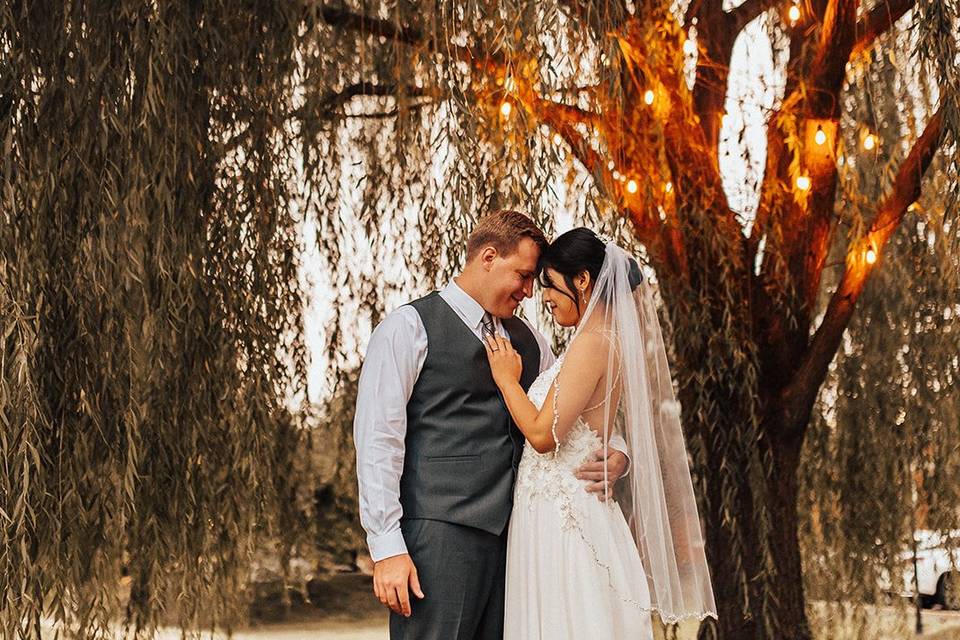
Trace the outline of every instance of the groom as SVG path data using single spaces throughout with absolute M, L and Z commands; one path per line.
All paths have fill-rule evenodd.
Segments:
M 467 263 L 461 274 L 443 289 L 395 310 L 378 325 L 370 339 L 360 378 L 354 427 L 361 517 L 374 567 L 374 590 L 377 598 L 391 609 L 390 640 L 502 640 L 507 526 L 511 511 L 513 485 L 525 438 L 513 423 L 493 381 L 481 339 L 490 332 L 507 336 L 522 358 L 521 386 L 525 389 L 556 360 L 545 339 L 531 324 L 513 315 L 521 302 L 531 296 L 540 253 L 547 243 L 542 231 L 525 215 L 512 211 L 500 211 L 483 216 L 467 240 Z M 578 471 L 587 489 L 604 498 L 602 451 Z M 623 452 L 611 450 L 608 462 L 610 477 L 622 477 L 628 462 Z

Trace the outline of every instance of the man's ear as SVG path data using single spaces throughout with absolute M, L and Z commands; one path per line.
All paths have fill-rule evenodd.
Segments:
M 491 268 L 494 261 L 499 256 L 497 249 L 492 246 L 486 246 L 481 249 L 478 257 L 481 263 L 487 271 Z

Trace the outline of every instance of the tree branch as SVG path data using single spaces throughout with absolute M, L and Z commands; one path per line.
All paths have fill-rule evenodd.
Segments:
M 806 79 L 811 86 L 805 105 L 805 112 L 818 118 L 838 117 L 840 111 L 839 98 L 846 72 L 846 62 L 855 43 L 856 19 L 856 2 L 849 0 L 829 0 L 824 8 L 819 31 L 819 40 L 814 57 Z
M 746 0 L 730 12 L 736 32 L 739 33 L 745 26 L 777 4 L 776 0 Z
M 582 124 L 599 131 L 605 128 L 601 115 L 595 112 L 563 103 L 550 100 L 532 94 L 524 97 L 524 101 L 528 103 L 537 115 L 543 120 L 552 126 L 557 122 L 562 121 L 575 124 Z
M 875 7 L 857 23 L 857 29 L 858 36 L 852 51 L 852 56 L 857 56 L 871 47 L 877 38 L 891 28 L 893 24 L 915 6 L 917 0 L 886 0 Z
M 663 225 L 652 217 L 652 213 L 646 209 L 642 211 L 628 205 L 624 184 L 613 178 L 607 159 L 591 147 L 589 135 L 585 136 L 577 129 L 576 125 L 586 125 L 588 128 L 603 132 L 605 123 L 600 114 L 564 104 L 555 102 L 533 95 L 528 95 L 524 101 L 527 106 L 539 120 L 548 126 L 566 142 L 573 155 L 592 176 L 599 190 L 621 205 L 622 210 L 626 211 L 634 225 L 637 238 L 659 257 L 664 257 L 667 252 L 662 235 Z
M 381 36 L 395 41 L 413 45 L 422 44 L 432 51 L 436 50 L 435 43 L 430 39 L 426 38 L 420 30 L 412 27 L 400 27 L 389 21 L 325 5 L 320 8 L 320 15 L 329 26 L 341 27 L 375 36 Z
M 591 129 L 602 129 L 602 120 L 598 114 L 569 105 L 548 100 L 531 93 L 524 97 L 524 103 L 529 107 L 536 117 L 560 135 L 570 147 L 574 155 L 588 171 L 605 186 L 614 182 L 606 163 L 599 153 L 592 148 L 586 138 L 574 126 L 581 123 Z
M 323 4 L 320 10 L 320 15 L 326 24 L 367 34 L 371 36 L 382 37 L 410 45 L 419 45 L 434 54 L 446 54 L 480 68 L 493 69 L 501 68 L 504 64 L 502 58 L 493 54 L 476 50 L 469 47 L 455 45 L 445 42 L 443 48 L 432 38 L 427 36 L 419 29 L 412 27 L 399 27 L 390 21 L 353 12 Z
M 340 91 L 332 92 L 321 98 L 316 106 L 316 110 L 320 116 L 332 116 L 336 110 L 343 106 L 356 97 L 361 96 L 392 97 L 401 94 L 412 97 L 421 97 L 435 94 L 423 88 L 417 87 L 405 87 L 396 83 L 380 84 L 365 81 L 351 85 Z
M 868 248 L 878 255 L 902 220 L 908 208 L 920 194 L 923 176 L 943 140 L 942 110 L 932 117 L 911 151 L 900 167 L 891 191 L 882 202 L 867 234 L 862 241 L 852 244 L 848 251 L 845 271 L 837 288 L 830 299 L 822 322 L 811 340 L 792 381 L 781 394 L 780 408 L 787 416 L 783 423 L 802 433 L 830 363 L 834 357 L 870 274 L 875 266 L 870 264 L 865 257 Z

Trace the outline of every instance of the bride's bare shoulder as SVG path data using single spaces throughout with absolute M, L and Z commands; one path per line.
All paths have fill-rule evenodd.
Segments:
M 567 353 L 568 359 L 572 356 L 581 358 L 585 357 L 596 358 L 596 356 L 606 354 L 613 346 L 613 342 L 610 336 L 605 332 L 592 330 L 580 333 L 572 340 L 568 348 Z

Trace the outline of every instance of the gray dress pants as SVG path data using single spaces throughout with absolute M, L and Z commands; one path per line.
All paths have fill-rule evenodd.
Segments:
M 417 568 L 420 584 L 425 597 L 422 601 L 411 593 L 411 618 L 390 612 L 390 640 L 502 640 L 503 632 L 506 549 L 506 534 L 498 536 L 473 528 L 435 520 L 410 519 L 401 521 L 401 527 L 408 551 Z

